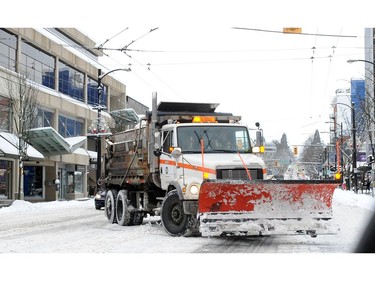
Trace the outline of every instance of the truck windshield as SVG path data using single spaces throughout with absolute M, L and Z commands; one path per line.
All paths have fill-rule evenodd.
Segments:
M 203 140 L 204 150 L 205 153 L 234 153 L 238 152 L 245 153 L 250 153 L 251 149 L 247 127 L 231 126 L 182 126 L 177 128 L 177 135 L 178 145 L 181 149 L 183 153 L 201 153 L 201 140 Z

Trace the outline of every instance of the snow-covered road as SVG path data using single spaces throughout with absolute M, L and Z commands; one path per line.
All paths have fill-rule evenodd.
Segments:
M 214 238 L 196 237 L 171 237 L 165 232 L 160 224 L 151 219 L 146 219 L 142 226 L 124 227 L 109 224 L 105 218 L 103 210 L 95 210 L 93 199 L 82 201 L 31 203 L 23 201 L 15 201 L 11 207 L 0 209 L 0 253 L 121 253 L 125 254 L 146 253 L 258 253 L 349 253 L 353 251 L 362 232 L 374 209 L 375 199 L 368 195 L 356 194 L 338 189 L 334 193 L 333 206 L 334 217 L 340 228 L 338 235 L 321 235 L 316 238 L 308 236 L 234 237 L 218 237 Z

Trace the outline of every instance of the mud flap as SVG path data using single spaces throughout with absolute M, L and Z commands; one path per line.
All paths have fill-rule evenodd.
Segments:
M 314 237 L 319 234 L 336 234 L 339 228 L 332 221 L 332 199 L 334 191 L 339 182 L 334 181 L 280 181 L 268 180 L 238 181 L 212 180 L 203 182 L 200 191 L 198 205 L 198 211 L 202 236 L 237 235 L 258 235 L 281 234 L 308 234 Z

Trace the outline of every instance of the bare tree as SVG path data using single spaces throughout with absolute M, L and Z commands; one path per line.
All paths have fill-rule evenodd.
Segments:
M 19 168 L 18 199 L 21 199 L 21 193 L 23 189 L 23 183 L 22 179 L 24 162 L 27 158 L 28 134 L 29 130 L 35 127 L 37 118 L 38 108 L 38 88 L 24 76 L 19 74 L 15 75 L 8 75 L 7 80 L 5 84 L 6 90 L 10 100 L 11 120 L 11 124 L 10 128 L 12 133 L 16 135 L 18 138 Z
M 375 101 L 374 88 L 371 92 L 366 88 L 364 97 L 358 96 L 356 97 L 359 103 L 359 109 L 356 113 L 357 135 L 359 138 L 360 142 L 364 142 L 366 139 L 366 135 L 369 141 L 373 157 L 375 155 L 374 148 L 374 141 L 373 137 L 374 137 L 373 133 L 375 121 Z M 366 77 L 368 84 L 374 86 L 374 74 L 371 74 L 371 77 Z

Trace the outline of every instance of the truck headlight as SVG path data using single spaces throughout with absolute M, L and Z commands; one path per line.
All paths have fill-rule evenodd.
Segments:
M 199 192 L 199 187 L 196 185 L 192 185 L 190 188 L 190 193 L 193 195 L 197 195 Z

